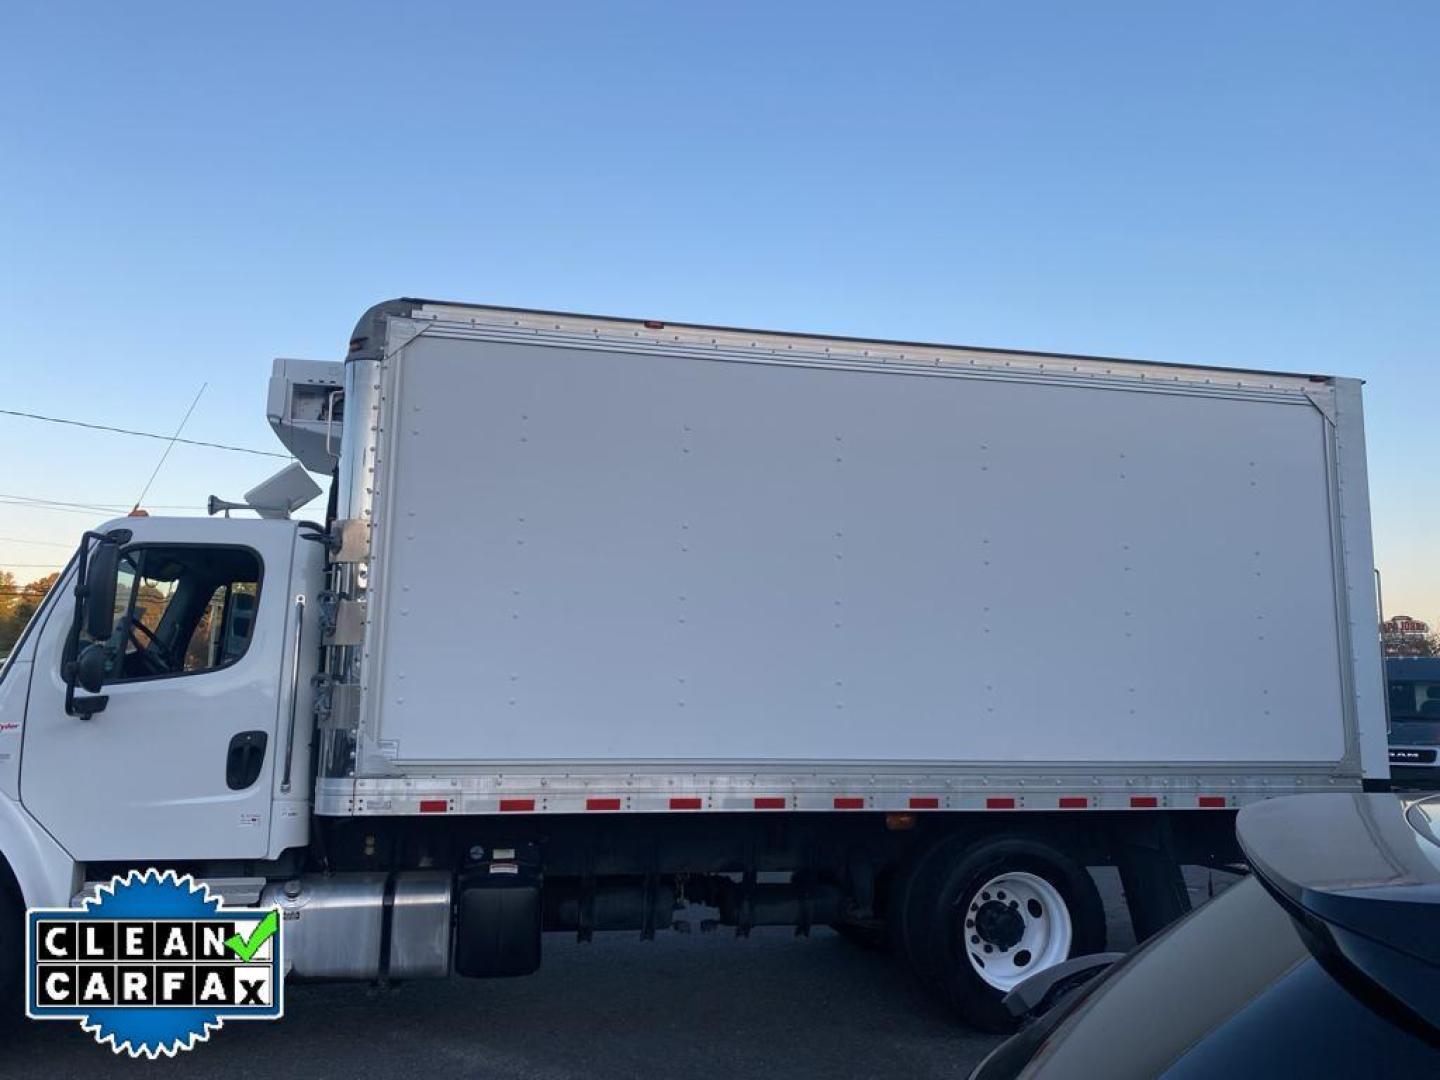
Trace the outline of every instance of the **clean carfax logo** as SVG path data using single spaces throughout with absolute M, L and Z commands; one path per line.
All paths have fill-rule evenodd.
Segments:
M 274 1020 L 282 1015 L 283 978 L 279 909 L 227 908 L 190 876 L 152 870 L 113 879 L 77 908 L 29 910 L 27 930 L 27 1015 L 36 1020 L 73 1019 L 114 1051 L 153 1058 L 192 1048 L 229 1020 Z

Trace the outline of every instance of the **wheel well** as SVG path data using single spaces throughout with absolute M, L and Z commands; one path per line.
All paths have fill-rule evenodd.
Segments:
M 0 892 L 9 895 L 16 903 L 22 911 L 26 908 L 25 899 L 17 878 L 4 854 L 0 851 Z

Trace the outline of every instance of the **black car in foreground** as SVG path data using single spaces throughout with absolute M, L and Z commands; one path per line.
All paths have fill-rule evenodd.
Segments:
M 1254 873 L 1108 969 L 1066 994 L 993 1052 L 972 1074 L 972 1080 L 1089 1078 L 1331 1077 L 1440 1077 L 1440 796 L 1298 795 L 1253 805 L 1239 814 L 1237 834 Z M 1033 988 L 1023 984 L 1012 994 L 1018 1002 L 1044 997 L 1043 972 Z

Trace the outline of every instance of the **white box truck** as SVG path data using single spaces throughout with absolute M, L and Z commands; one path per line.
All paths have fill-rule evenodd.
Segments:
M 259 517 L 117 519 L 88 534 L 0 675 L 0 948 L 15 971 L 22 907 L 57 904 L 131 866 L 187 869 L 232 901 L 281 904 L 291 978 L 521 975 L 539 965 L 543 931 L 655 933 L 682 924 L 688 904 L 714 909 L 705 926 L 830 925 L 855 941 L 884 942 L 973 1023 L 1003 1026 L 1000 997 L 1031 973 L 1104 944 L 1104 917 L 1088 866 L 1117 865 L 1142 937 L 1185 910 L 1179 863 L 1233 864 L 1235 809 L 1281 793 L 1385 788 L 1388 772 L 1359 382 L 1350 379 L 693 326 L 404 299 L 374 306 L 358 323 L 343 362 L 276 360 L 267 409 L 277 434 L 309 471 L 332 477 L 324 521 L 289 520 L 296 468 L 246 497 Z

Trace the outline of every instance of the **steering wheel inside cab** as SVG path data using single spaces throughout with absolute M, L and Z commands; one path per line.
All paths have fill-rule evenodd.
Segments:
M 142 622 L 138 615 L 132 612 L 122 617 L 116 629 L 120 632 L 122 645 L 127 641 L 135 646 L 133 652 L 123 653 L 123 664 L 127 669 L 131 667 L 131 657 L 135 658 L 142 670 L 126 673 L 157 675 L 170 673 L 173 669 L 168 652 L 152 630 Z

